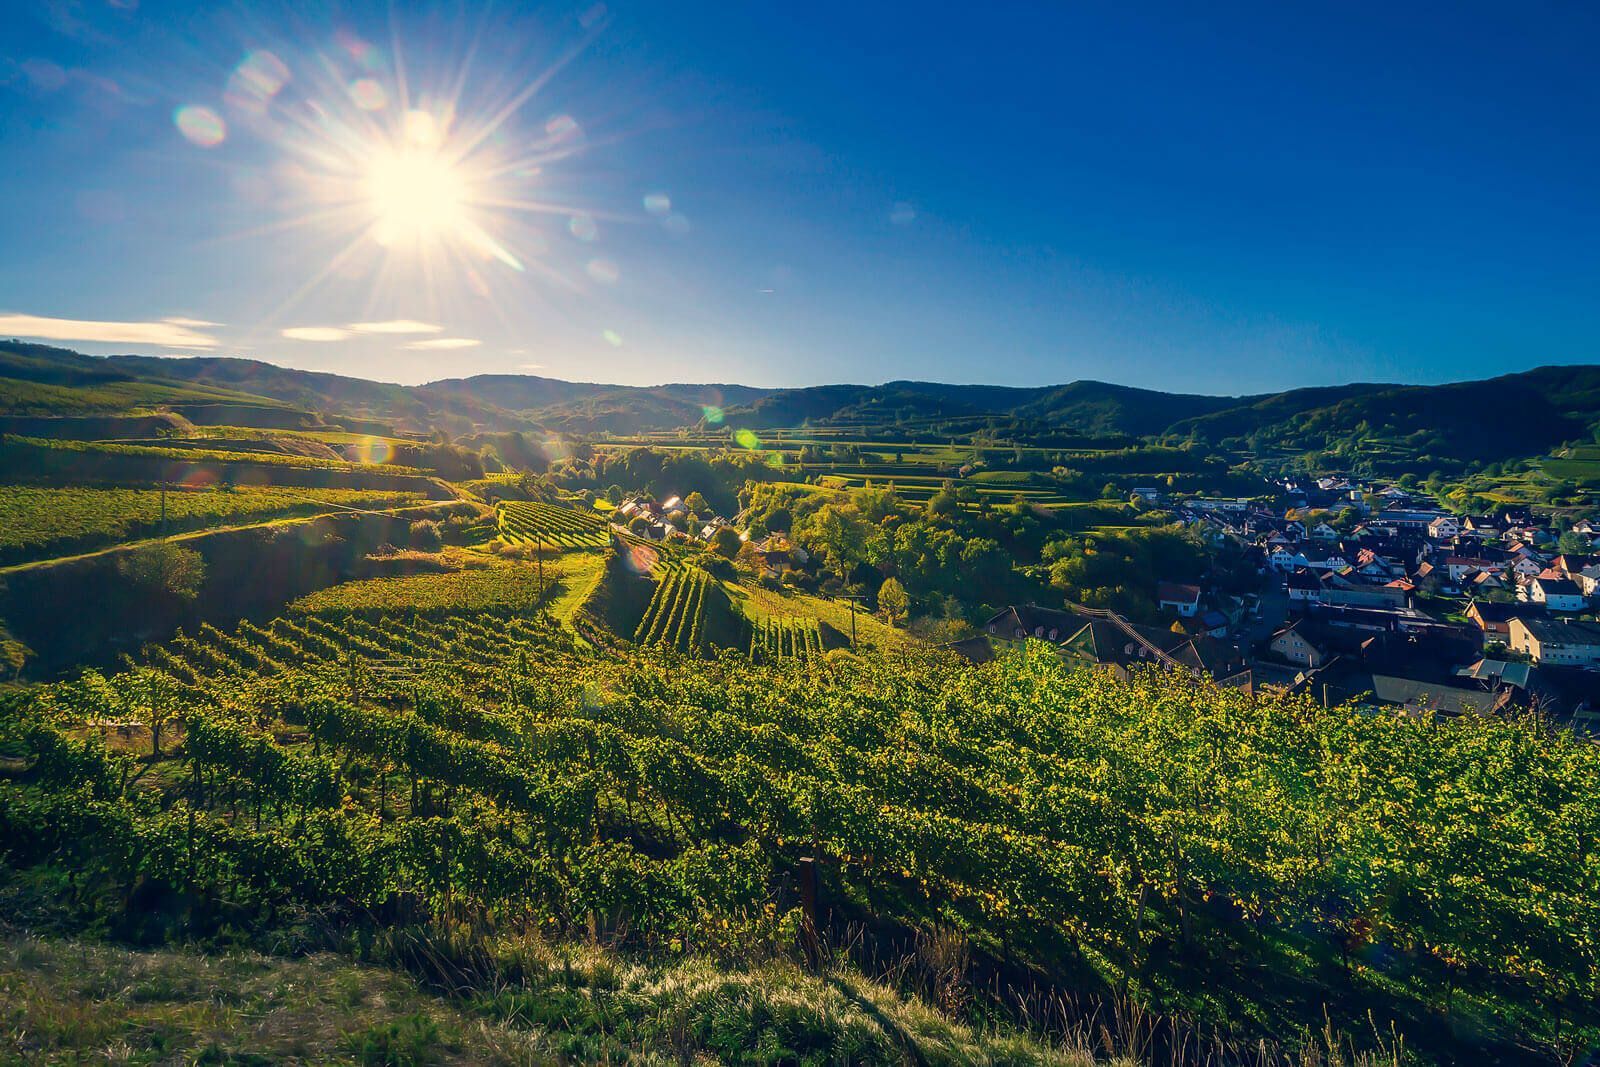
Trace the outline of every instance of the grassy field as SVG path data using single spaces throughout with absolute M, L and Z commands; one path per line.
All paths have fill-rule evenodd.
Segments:
M 847 970 L 814 977 L 781 960 L 737 968 L 697 956 L 645 963 L 581 945 L 548 946 L 532 939 L 508 948 L 525 977 L 516 987 L 446 998 L 404 973 L 325 952 L 285 959 L 245 950 L 209 954 L 178 949 L 148 951 L 14 934 L 0 940 L 0 1061 L 36 1064 L 120 1063 L 339 1064 L 444 1067 L 456 1064 L 524 1065 L 585 1062 L 716 1063 L 748 1049 L 749 1062 L 996 1063 L 1093 1067 L 1085 1036 L 1072 1047 L 1051 1047 L 1023 1037 L 978 1032 Z M 1118 1057 L 1104 1067 L 1132 1067 L 1134 1060 Z
M 791 591 L 773 591 L 751 581 L 728 588 L 735 609 L 755 627 L 786 624 L 798 619 L 813 619 L 830 627 L 848 639 L 852 631 L 852 613 L 850 602 L 829 600 Z M 862 647 L 887 648 L 912 647 L 916 640 L 901 630 L 890 627 L 866 611 L 858 609 L 854 614 L 857 640 Z
M 460 568 L 443 572 L 365 579 L 333 586 L 302 597 L 291 605 L 292 612 L 311 614 L 387 614 L 408 611 L 531 611 L 539 605 L 540 571 L 536 563 L 523 560 L 503 560 L 482 554 L 449 551 L 439 557 L 440 565 Z M 545 559 L 543 570 L 545 601 L 555 615 L 567 621 L 595 581 L 602 561 L 595 553 L 562 553 Z
M 0 486 L 0 565 L 66 554 L 161 533 L 164 500 L 165 530 L 173 533 L 276 517 L 300 516 L 341 509 L 384 510 L 421 501 L 420 494 L 366 490 L 242 486 L 230 489 L 174 490 L 164 494 L 157 489 L 46 488 L 26 486 Z

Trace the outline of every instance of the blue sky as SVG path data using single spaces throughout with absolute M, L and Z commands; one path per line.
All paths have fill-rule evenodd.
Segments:
M 1450 381 L 1599 357 L 1600 114 L 1591 56 L 1600 10 L 1584 5 L 1384 5 L 750 4 L 404 5 L 51 0 L 0 8 L 0 334 L 40 336 L 83 351 L 237 355 L 406 383 L 490 371 L 621 382 L 722 381 L 783 385 L 906 378 L 1033 385 L 1089 378 L 1197 392 L 1240 393 L 1353 380 Z

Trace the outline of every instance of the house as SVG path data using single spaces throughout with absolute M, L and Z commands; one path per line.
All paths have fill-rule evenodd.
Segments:
M 1296 569 L 1286 577 L 1286 587 L 1290 602 L 1302 602 L 1319 600 L 1323 587 L 1323 583 L 1316 573 L 1304 567 Z
M 1341 537 L 1338 530 L 1325 521 L 1313 526 L 1309 532 L 1310 537 L 1317 540 L 1336 541 Z
M 1458 520 L 1451 516 L 1445 515 L 1434 519 L 1429 523 L 1427 528 L 1430 537 L 1438 539 L 1450 539 L 1458 536 L 1461 529 Z
M 1511 619 L 1508 645 L 1515 651 L 1528 655 L 1535 663 L 1559 666 L 1600 666 L 1600 625 L 1568 621 L 1557 621 L 1519 616 Z
M 1152 487 L 1135 487 L 1132 491 L 1132 495 L 1137 497 L 1141 500 L 1150 503 L 1159 503 L 1162 498 L 1162 493 L 1159 489 Z
M 1496 571 L 1478 571 L 1468 577 L 1467 581 L 1474 590 L 1486 592 L 1496 590 L 1502 590 L 1506 588 L 1506 583 Z
M 1444 558 L 1440 565 L 1447 574 L 1450 582 L 1459 585 L 1470 573 L 1493 571 L 1499 569 L 1499 564 L 1492 560 L 1480 557 L 1469 557 L 1452 555 Z
M 1289 572 L 1298 567 L 1305 567 L 1309 565 L 1309 561 L 1304 553 L 1282 543 L 1270 544 L 1266 558 L 1267 562 L 1273 569 L 1284 572 Z
M 1153 667 L 1208 677 L 1225 686 L 1249 688 L 1251 684 L 1247 658 L 1237 646 L 1209 637 L 1138 625 L 1113 612 L 1079 607 L 1061 610 L 1026 605 L 1009 607 L 989 620 L 983 628 L 992 637 L 1013 641 L 1028 637 L 1056 642 L 1058 654 L 1065 660 L 1103 669 L 1123 679 L 1141 667 Z
M 1587 605 L 1587 600 L 1578 585 L 1569 579 L 1540 576 L 1519 588 L 1519 597 L 1531 603 L 1538 604 L 1551 611 L 1574 612 L 1583 610 Z
M 1299 624 L 1291 624 L 1272 635 L 1268 643 L 1269 652 L 1280 659 L 1304 668 L 1313 669 L 1323 666 L 1328 661 L 1328 656 L 1300 632 Z
M 1519 556 L 1511 565 L 1511 569 L 1514 575 L 1521 578 L 1530 579 L 1536 578 L 1544 569 L 1543 563 L 1535 556 Z
M 1492 636 L 1506 639 L 1509 635 L 1509 624 L 1511 619 L 1528 612 L 1526 607 L 1518 605 L 1474 600 L 1469 605 L 1465 613 L 1466 617 L 1475 623 L 1487 638 Z
M 1159 582 L 1157 588 L 1157 610 L 1171 610 L 1184 619 L 1198 614 L 1201 591 L 1198 585 L 1163 582 Z

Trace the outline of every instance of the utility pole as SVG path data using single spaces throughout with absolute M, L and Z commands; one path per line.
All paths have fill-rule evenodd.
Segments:
M 852 651 L 856 651 L 857 645 L 856 620 L 858 602 L 864 598 L 860 595 L 846 595 L 839 598 L 849 601 L 851 606 L 851 647 Z
M 161 539 L 165 539 L 167 535 L 167 482 L 162 480 L 160 490 L 160 522 L 159 526 Z

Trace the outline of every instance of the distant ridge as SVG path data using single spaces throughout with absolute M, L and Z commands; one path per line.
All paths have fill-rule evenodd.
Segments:
M 164 358 L 140 356 L 92 357 L 44 345 L 0 341 L 0 415 L 101 414 L 136 405 L 217 401 L 285 406 L 327 421 L 379 420 L 407 430 L 461 433 L 514 430 L 630 434 L 697 427 L 716 414 L 733 428 L 933 426 L 998 419 L 1035 433 L 1052 431 L 1101 437 L 1185 439 L 1215 446 L 1307 451 L 1368 440 L 1457 461 L 1538 455 L 1563 442 L 1590 438 L 1600 423 L 1600 365 L 1547 366 L 1481 381 L 1433 385 L 1357 383 L 1237 397 L 1182 394 L 1089 380 L 1052 386 L 1022 387 L 895 380 L 878 385 L 840 384 L 772 390 L 736 384 L 670 383 L 647 387 L 577 382 L 531 375 L 480 375 L 406 386 L 229 357 Z

